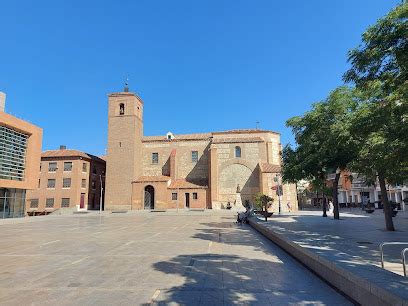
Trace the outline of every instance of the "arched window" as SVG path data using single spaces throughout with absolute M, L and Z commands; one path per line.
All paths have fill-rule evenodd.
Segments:
M 119 113 L 120 115 L 124 115 L 125 111 L 125 107 L 123 103 L 122 102 L 119 106 Z
M 235 149 L 235 156 L 236 158 L 240 158 L 241 156 L 241 148 L 238 146 L 236 146 Z

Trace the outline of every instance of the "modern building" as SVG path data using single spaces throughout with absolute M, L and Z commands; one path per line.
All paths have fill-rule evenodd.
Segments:
M 278 202 L 277 189 L 281 182 L 280 174 L 281 152 L 280 133 L 257 129 L 177 135 L 170 132 L 162 136 L 143 136 L 143 116 L 144 104 L 141 98 L 126 89 L 122 92 L 109 94 L 108 103 L 108 140 L 106 190 L 106 210 L 125 210 L 183 208 L 215 209 L 230 206 L 234 208 L 242 208 L 242 203 L 249 202 L 253 203 L 255 194 L 259 192 L 269 195 L 275 199 L 273 209 L 278 211 Z M 282 211 L 297 210 L 296 186 L 292 184 L 284 184 L 281 199 Z
M 42 140 L 42 129 L 34 125 L 10 115 L 4 112 L 5 98 L 5 93 L 0 93 L 0 218 L 4 218 L 21 217 L 25 215 L 25 206 L 26 190 L 37 188 L 39 173 L 40 159 Z
M 338 187 L 338 199 L 340 207 L 361 207 L 370 201 L 376 208 L 382 208 L 382 195 L 378 181 L 374 184 L 368 184 L 363 176 L 347 171 L 341 171 Z M 298 184 L 298 199 L 306 206 L 321 206 L 324 199 L 323 195 L 313 191 L 312 185 L 305 181 L 300 181 Z M 386 184 L 387 194 L 389 201 L 396 203 L 399 210 L 408 210 L 408 186 L 406 183 L 403 185 L 396 185 Z M 335 173 L 327 175 L 326 186 L 331 187 L 335 176 Z
M 30 215 L 47 214 L 57 210 L 88 210 L 99 209 L 101 196 L 103 206 L 103 189 L 104 185 L 106 164 L 105 160 L 96 156 L 76 150 L 67 149 L 62 145 L 59 150 L 53 150 L 42 152 L 41 157 L 40 177 L 36 184 L 36 189 L 32 190 L 27 193 L 27 213 Z
M 339 183 L 339 202 L 345 206 L 366 204 L 369 201 L 377 206 L 381 201 L 382 197 L 379 183 L 372 185 L 367 184 L 365 178 L 356 173 L 342 172 Z M 386 184 L 388 199 L 397 204 L 399 209 L 405 210 L 408 203 L 408 185 L 396 185 Z

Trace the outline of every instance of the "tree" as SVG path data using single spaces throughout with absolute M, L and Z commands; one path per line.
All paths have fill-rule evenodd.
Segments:
M 272 204 L 274 200 L 274 199 L 268 196 L 261 193 L 257 193 L 255 196 L 255 203 L 257 208 L 260 209 L 265 218 L 265 221 L 267 221 L 268 213 L 268 209 Z
M 374 25 L 368 28 L 362 36 L 362 44 L 349 52 L 348 59 L 352 66 L 344 75 L 344 81 L 355 84 L 360 97 L 360 104 L 352 119 L 352 133 L 358 143 L 359 151 L 351 167 L 371 180 L 378 178 L 383 201 L 386 229 L 391 231 L 395 230 L 392 219 L 392 214 L 386 190 L 386 183 L 401 183 L 408 178 L 408 59 L 408 3 L 405 1 L 401 4 Z
M 350 132 L 351 124 L 351 115 L 357 106 L 357 102 L 353 90 L 347 87 L 339 87 L 331 93 L 325 101 L 313 104 L 312 109 L 303 115 L 291 118 L 286 122 L 287 126 L 292 128 L 297 145 L 295 150 L 288 146 L 282 151 L 283 161 L 283 178 L 287 181 L 297 181 L 301 179 L 316 180 L 321 180 L 327 177 L 328 174 L 335 173 L 332 192 L 333 197 L 334 215 L 334 219 L 339 219 L 338 186 L 340 175 L 340 170 L 345 170 L 349 164 L 355 157 L 357 149 L 353 138 Z

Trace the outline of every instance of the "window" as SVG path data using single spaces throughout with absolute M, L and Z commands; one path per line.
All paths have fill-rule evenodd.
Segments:
M 70 188 L 71 186 L 71 178 L 63 178 L 63 188 Z
M 82 168 L 82 172 L 87 172 L 87 163 L 84 162 Z
M 94 165 L 92 172 L 93 170 L 93 174 L 97 174 L 97 169 Z
M 124 115 L 125 111 L 125 105 L 122 103 L 120 103 L 119 108 L 119 113 L 120 115 Z
M 86 179 L 82 179 L 81 186 L 81 188 L 86 188 Z
M 152 164 L 158 164 L 159 160 L 159 156 L 158 153 L 152 153 Z
M 72 162 L 64 162 L 64 171 L 72 171 Z
M 53 208 L 54 206 L 54 198 L 47 198 L 46 201 L 46 208 Z
M 235 149 L 235 156 L 236 158 L 240 158 L 241 156 L 241 148 L 238 146 L 236 146 Z
M 92 189 L 95 190 L 96 189 L 96 185 L 95 181 L 92 181 L 91 184 Z
M 0 179 L 23 181 L 25 179 L 26 153 L 28 141 L 29 136 L 9 128 L 5 126 L 0 126 L 0 171 Z
M 198 151 L 192 151 L 192 156 L 191 154 L 192 158 L 192 162 L 194 163 L 197 163 L 198 161 Z
M 177 195 L 179 194 L 175 193 L 172 193 L 172 200 L 177 200 Z
M 41 180 L 39 178 L 38 183 L 38 188 L 40 188 L 41 184 Z
M 47 188 L 55 188 L 56 180 L 54 179 L 48 179 L 47 186 Z
M 57 162 L 49 162 L 49 167 L 48 169 L 50 169 L 47 171 L 52 172 L 56 172 L 57 168 Z
M 196 200 L 198 199 L 198 194 L 197 193 L 193 193 L 193 199 Z
M 39 200 L 37 199 L 31 199 L 30 202 L 30 208 L 38 208 L 39 204 Z
M 61 204 L 61 208 L 66 208 L 70 206 L 70 198 L 62 198 Z

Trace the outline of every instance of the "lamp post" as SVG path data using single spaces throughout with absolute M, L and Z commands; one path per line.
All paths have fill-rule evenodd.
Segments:
M 282 194 L 281 186 L 279 180 L 280 175 L 281 174 L 277 173 L 274 179 L 275 182 L 277 182 L 277 187 L 278 203 L 279 210 L 278 212 L 280 216 L 281 213 L 281 192 Z
M 103 195 L 103 187 L 102 178 L 102 174 L 99 175 L 100 181 L 100 202 L 99 200 L 100 204 L 99 202 L 100 208 L 99 206 L 99 211 L 100 215 L 102 213 L 102 209 Z

